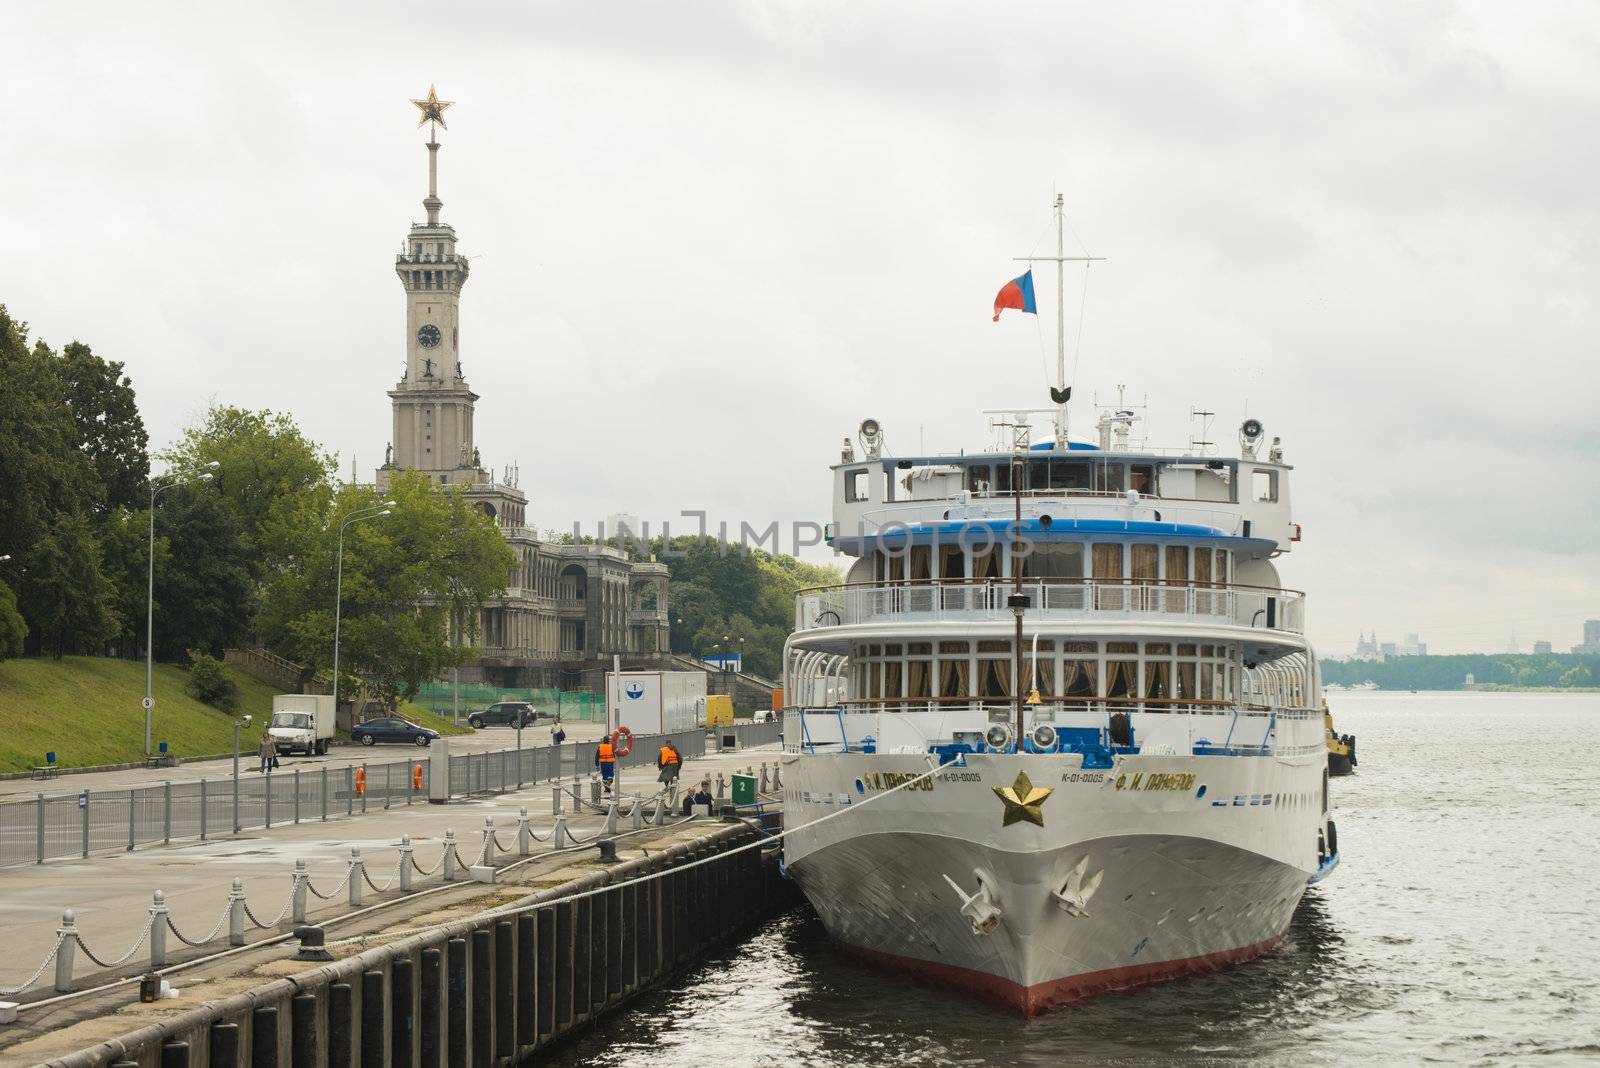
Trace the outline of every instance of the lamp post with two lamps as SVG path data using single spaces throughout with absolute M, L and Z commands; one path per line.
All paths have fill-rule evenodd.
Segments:
M 335 719 L 338 715 L 339 672 L 339 644 L 342 608 L 342 578 L 343 544 L 345 530 L 352 522 L 389 515 L 396 502 L 389 500 L 377 505 L 352 511 L 342 522 L 339 529 L 336 572 L 336 596 L 335 629 L 333 651 L 333 702 Z
M 186 472 L 173 473 L 150 480 L 146 647 L 147 656 L 146 691 L 142 704 L 144 712 L 144 754 L 147 760 L 151 756 L 153 707 L 153 586 L 154 560 L 154 511 L 157 494 L 167 489 L 211 480 L 220 465 L 216 460 L 203 465 L 206 470 L 193 474 Z

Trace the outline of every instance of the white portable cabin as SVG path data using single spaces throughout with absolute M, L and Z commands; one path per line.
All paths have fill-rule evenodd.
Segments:
M 671 733 L 692 729 L 704 722 L 707 689 L 705 672 L 696 671 L 624 671 L 619 673 L 607 671 L 607 731 L 626 726 L 634 735 Z

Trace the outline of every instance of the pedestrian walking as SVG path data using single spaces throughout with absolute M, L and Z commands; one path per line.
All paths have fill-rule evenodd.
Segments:
M 566 734 L 559 721 L 557 721 L 552 732 L 551 741 L 551 745 L 558 745 L 565 741 Z
M 661 746 L 658 755 L 659 782 L 665 785 L 670 785 L 676 782 L 681 771 L 682 763 L 681 753 L 669 739 Z
M 601 774 L 605 791 L 611 792 L 615 772 L 616 749 L 609 735 L 602 739 L 597 747 L 594 762 Z
M 267 773 L 276 765 L 277 757 L 275 744 L 270 734 L 264 731 L 258 749 L 258 753 L 260 760 L 260 773 Z

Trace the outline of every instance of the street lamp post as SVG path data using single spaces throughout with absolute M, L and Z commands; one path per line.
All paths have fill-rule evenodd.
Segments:
M 146 650 L 147 669 L 146 692 L 142 705 L 144 712 L 144 754 L 147 760 L 151 756 L 153 705 L 153 574 L 154 552 L 154 512 L 156 496 L 162 490 L 212 479 L 213 473 L 220 465 L 216 460 L 203 465 L 209 470 L 178 481 L 171 481 L 176 475 L 172 474 L 150 480 L 147 605 Z
M 342 549 L 345 530 L 351 523 L 364 519 L 391 514 L 390 510 L 395 506 L 395 502 L 391 500 L 378 505 L 354 511 L 347 516 L 340 525 L 338 540 L 336 572 L 336 601 L 335 628 L 333 652 L 333 671 L 332 694 L 336 720 L 339 688 L 338 666 L 339 662 L 339 643 L 342 607 L 342 567 L 343 553 Z
M 233 786 L 232 797 L 233 819 L 233 829 L 236 834 L 241 831 L 240 811 L 240 769 L 239 765 L 240 753 L 239 736 L 241 725 L 248 726 L 252 720 L 252 716 L 246 715 L 241 718 L 235 717 L 233 723 Z

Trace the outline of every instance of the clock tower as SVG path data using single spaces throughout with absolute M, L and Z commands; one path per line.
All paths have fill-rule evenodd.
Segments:
M 386 485 L 393 471 L 421 470 L 442 484 L 472 484 L 492 481 L 481 465 L 474 443 L 474 395 L 463 377 L 459 349 L 459 300 L 469 272 L 468 260 L 457 252 L 455 231 L 441 220 L 437 178 L 439 146 L 435 128 L 444 126 L 443 111 L 453 103 L 439 100 L 432 86 L 426 100 L 412 101 L 423 113 L 418 125 L 429 124 L 428 159 L 428 196 L 422 201 L 427 222 L 413 224 L 394 266 L 406 294 L 406 365 L 404 377 L 388 395 L 392 401 L 393 427 L 390 451 L 378 476 L 379 486 Z

